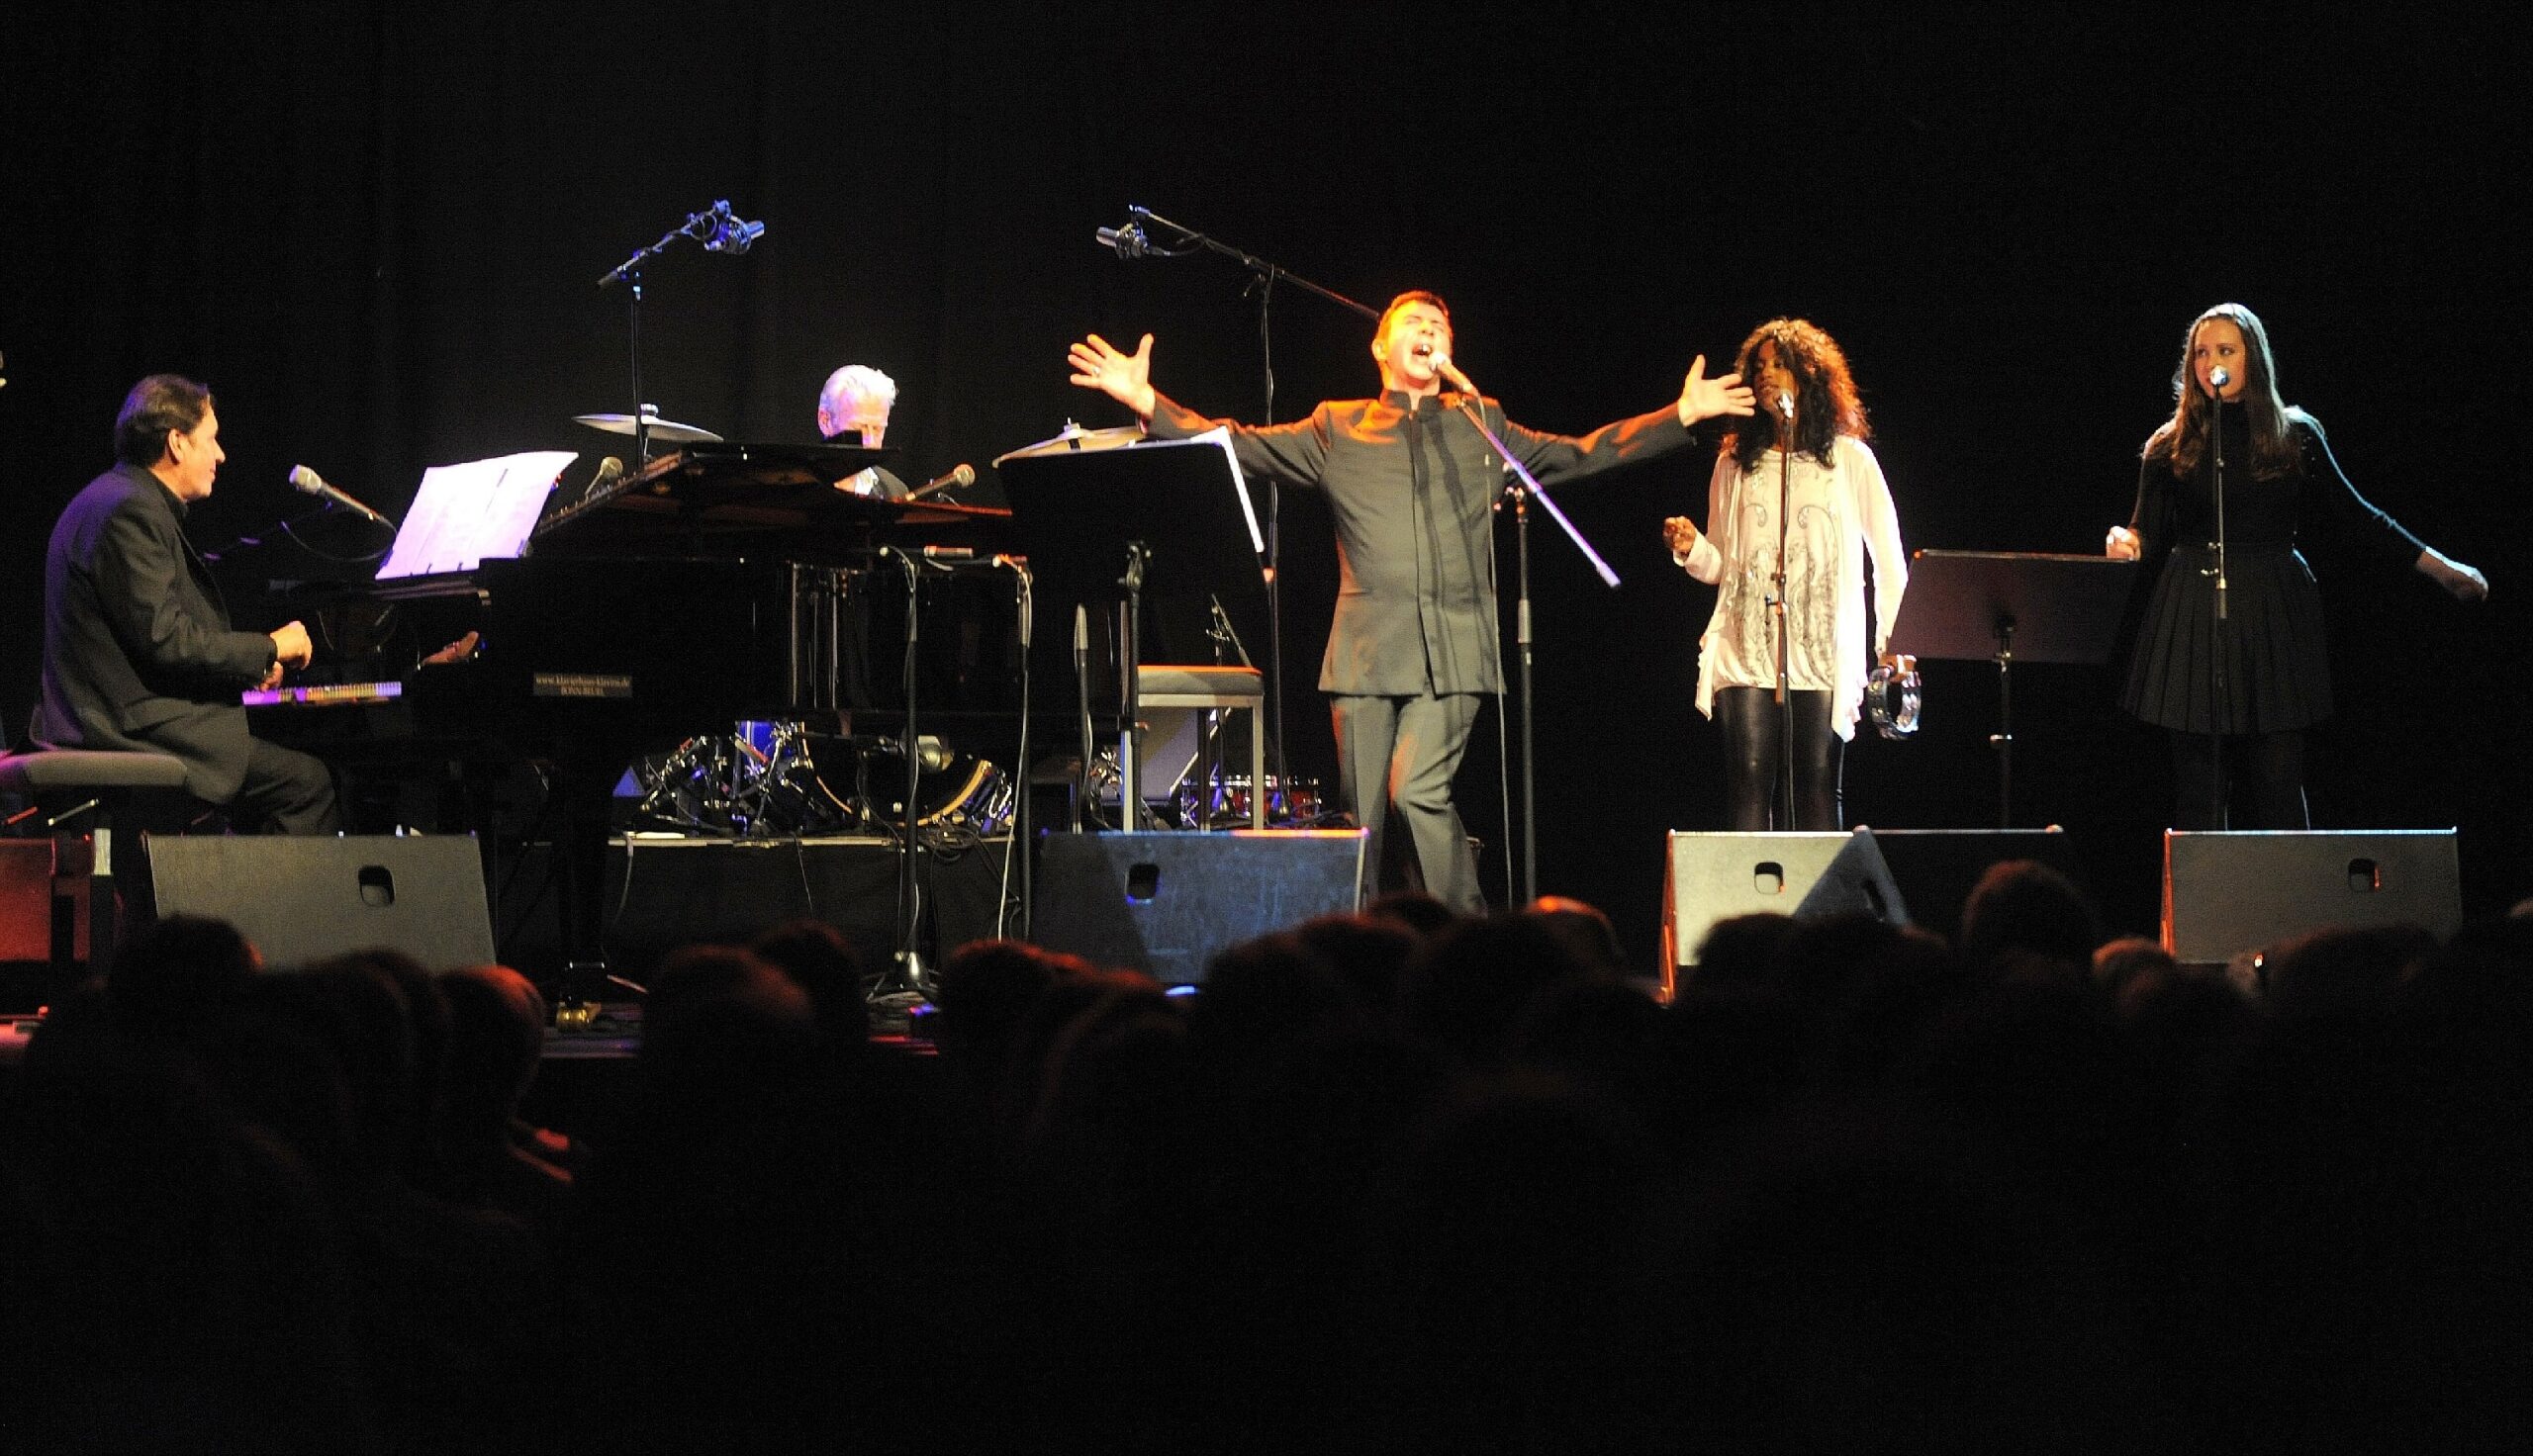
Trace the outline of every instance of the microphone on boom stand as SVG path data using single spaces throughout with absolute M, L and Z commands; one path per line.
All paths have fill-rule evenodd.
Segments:
M 963 489 L 975 483 L 976 473 L 971 465 L 962 463 L 950 471 L 911 490 L 902 499 L 902 503 L 910 503 L 947 489 Z

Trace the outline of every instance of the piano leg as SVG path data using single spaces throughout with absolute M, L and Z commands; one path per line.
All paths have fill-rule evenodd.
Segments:
M 549 784 L 559 934 L 564 966 L 557 1004 L 602 1001 L 608 988 L 603 920 L 604 870 L 615 786 L 625 767 L 610 756 L 564 754 L 552 763 Z

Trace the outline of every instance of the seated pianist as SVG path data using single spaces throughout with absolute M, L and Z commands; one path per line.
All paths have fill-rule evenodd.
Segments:
M 83 488 L 58 518 L 47 547 L 42 694 L 31 736 L 43 748 L 154 751 L 182 761 L 191 796 L 224 809 L 238 830 L 328 835 L 341 829 L 336 787 L 323 760 L 251 737 L 240 692 L 278 684 L 286 669 L 307 667 L 314 651 L 307 629 L 296 619 L 267 633 L 234 630 L 211 572 L 182 529 L 190 504 L 211 495 L 223 452 L 213 395 L 204 385 L 165 373 L 141 380 L 129 394 L 115 423 L 116 465 Z

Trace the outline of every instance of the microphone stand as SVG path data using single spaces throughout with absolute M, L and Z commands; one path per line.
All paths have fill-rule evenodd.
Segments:
M 1032 818 L 1030 765 L 1030 658 L 1034 621 L 1034 578 L 1023 558 L 1008 558 L 1004 563 L 1014 574 L 1021 686 L 1021 706 L 1015 762 L 1018 779 L 1014 832 L 1005 852 L 1006 884 L 1014 855 L 1018 856 L 1019 903 L 1019 939 L 1028 938 L 1033 912 L 1033 877 L 1030 857 Z M 1008 896 L 998 906 L 997 935 L 1002 935 L 1000 911 L 1008 906 Z
M 1535 737 L 1534 728 L 1535 684 L 1528 541 L 1528 503 L 1535 499 L 1587 560 L 1607 587 L 1617 589 L 1620 578 L 1486 422 L 1478 392 L 1471 388 L 1459 392 L 1459 408 L 1517 480 L 1505 488 L 1514 504 L 1517 545 L 1517 594 L 1516 633 L 1522 748 L 1521 767 L 1523 813 L 1523 903 L 1537 900 Z
M 663 255 L 680 237 L 692 239 L 713 250 L 722 250 L 713 240 L 724 233 L 731 213 L 725 200 L 703 212 L 693 214 L 654 242 L 634 251 L 628 258 L 596 281 L 602 290 L 621 282 L 628 286 L 628 335 L 633 402 L 634 475 L 638 475 L 649 460 L 648 412 L 642 398 L 640 332 L 642 294 L 641 269 L 646 260 Z
M 1126 592 L 1120 603 L 1120 669 L 1123 720 L 1119 752 L 1120 831 L 1133 832 L 1143 827 L 1143 811 L 1140 796 L 1140 632 L 1141 598 L 1146 567 L 1153 553 L 1141 540 L 1127 543 L 1127 566 L 1118 584 Z
M 922 562 L 894 547 L 882 547 L 883 554 L 896 556 L 906 575 L 907 590 L 904 631 L 904 660 L 901 676 L 906 704 L 899 742 L 907 775 L 899 827 L 901 838 L 894 916 L 895 949 L 890 964 L 865 998 L 868 1005 L 902 995 L 929 998 L 918 944 L 920 912 L 916 862 L 920 808 L 921 746 L 917 731 L 917 709 L 920 594 Z
M 1074 622 L 1073 656 L 1077 688 L 1079 738 L 1079 767 L 1071 800 L 1071 833 L 1079 834 L 1084 830 L 1087 803 L 1093 791 L 1093 771 L 1095 760 L 1094 732 L 1089 690 L 1086 607 L 1077 603 Z
M 2213 498 L 2215 562 L 2212 571 L 2204 573 L 2213 577 L 2215 626 L 2209 668 L 2212 692 L 2210 727 L 2211 766 L 2210 788 L 2210 826 L 2219 832 L 2229 826 L 2228 792 L 2225 748 L 2232 724 L 2230 685 L 2226 671 L 2224 638 L 2227 628 L 2229 592 L 2226 528 L 2223 433 L 2224 402 L 2221 384 L 2211 391 L 2211 489 Z
M 1263 424 L 1274 423 L 1274 383 L 1270 317 L 1271 289 L 1278 279 L 1286 279 L 1321 298 L 1377 321 L 1381 313 L 1247 251 L 1160 216 L 1141 206 L 1129 205 L 1129 214 L 1140 224 L 1155 225 L 1176 235 L 1178 241 L 1173 248 L 1143 244 L 1143 253 L 1172 257 L 1184 256 L 1199 248 L 1228 257 L 1251 271 L 1258 299 L 1264 389 Z M 1267 483 L 1265 582 L 1266 590 L 1270 654 L 1267 692 L 1271 706 L 1270 759 L 1278 785 L 1290 796 L 1290 784 L 1284 758 L 1284 707 L 1280 579 L 1280 485 L 1270 477 Z M 1264 784 L 1252 786 L 1255 793 L 1267 792 Z
M 1795 717 L 1791 694 L 1790 668 L 1790 625 L 1787 559 L 1790 531 L 1790 471 L 1793 454 L 1793 414 L 1790 408 L 1781 408 L 1779 424 L 1780 488 L 1779 538 L 1773 581 L 1777 668 L 1776 699 L 1780 718 L 1780 755 L 1785 812 L 1780 826 L 1787 831 L 1799 829 L 1794 763 Z

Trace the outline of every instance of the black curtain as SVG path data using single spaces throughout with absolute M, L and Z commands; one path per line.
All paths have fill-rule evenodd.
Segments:
M 1069 339 L 1156 332 L 1162 386 L 1198 409 L 1261 417 L 1260 301 L 1222 259 L 1119 263 L 1090 239 L 1138 202 L 1375 305 L 1405 286 L 1439 288 L 1454 305 L 1463 364 L 1526 424 L 1577 431 L 1672 399 L 1692 354 L 1722 362 L 1752 323 L 1794 312 L 1829 327 L 1855 362 L 1911 547 L 2090 551 L 2130 506 L 2136 446 L 2165 411 L 2184 323 L 2207 304 L 2235 298 L 2270 321 L 2289 397 L 2320 414 L 2359 484 L 2427 539 L 2490 572 L 2497 599 L 2466 612 L 2424 584 L 2322 561 L 2344 707 L 2313 755 L 2324 823 L 2465 826 L 2467 891 L 2483 911 L 2525 892 L 2533 840 L 2519 825 L 2523 527 L 2512 446 L 2525 317 L 2510 222 L 2525 161 L 2520 42 L 2496 32 L 2297 32 L 2200 11 L 2190 33 L 2049 9 L 1991 23 L 1907 18 L 1762 35 L 1727 12 L 1483 24 L 1359 10 L 1314 25 L 1139 6 L 1012 20 L 961 9 L 758 3 L 694 9 L 616 5 L 137 7 L 14 20 L 0 228 L 0 476 L 9 494 L 0 708 L 21 725 L 34 688 L 44 534 L 63 500 L 106 462 L 113 410 L 140 374 L 176 369 L 216 387 L 230 460 L 195 534 L 224 541 L 295 509 L 283 476 L 301 462 L 394 512 L 429 464 L 528 448 L 622 449 L 568 416 L 631 408 L 624 296 L 596 278 L 716 198 L 769 228 L 744 258 L 680 249 L 646 271 L 643 393 L 666 413 L 740 438 L 809 440 L 818 383 L 839 363 L 877 364 L 901 385 L 891 441 L 913 479 L 1122 412 L 1063 380 Z M 1715 732 L 1690 706 L 1695 638 L 1713 598 L 1667 565 L 1656 523 L 1704 507 L 1705 451 L 1577 491 L 1565 504 L 1626 579 L 1607 592 L 1558 538 L 1537 535 L 1543 885 L 1599 900 L 1649 947 L 1664 830 L 1719 823 Z M 2062 821 L 2088 837 L 2117 920 L 2151 919 L 2153 838 L 2168 796 L 2160 743 L 2117 717 L 2106 673 L 2034 668 L 2017 679 L 2019 821 Z M 1927 730 L 1912 745 L 1862 744 L 1847 760 L 1850 814 L 1873 824 L 1974 826 L 1993 821 L 1991 669 L 1931 667 Z M 1288 496 L 1287 709 L 1295 769 L 1327 774 L 1331 749 L 1314 682 L 1335 576 L 1325 512 Z M 1361 321 L 1286 285 L 1272 292 L 1278 415 L 1374 386 Z M 1484 723 L 1463 795 L 1500 887 L 1499 766 Z

